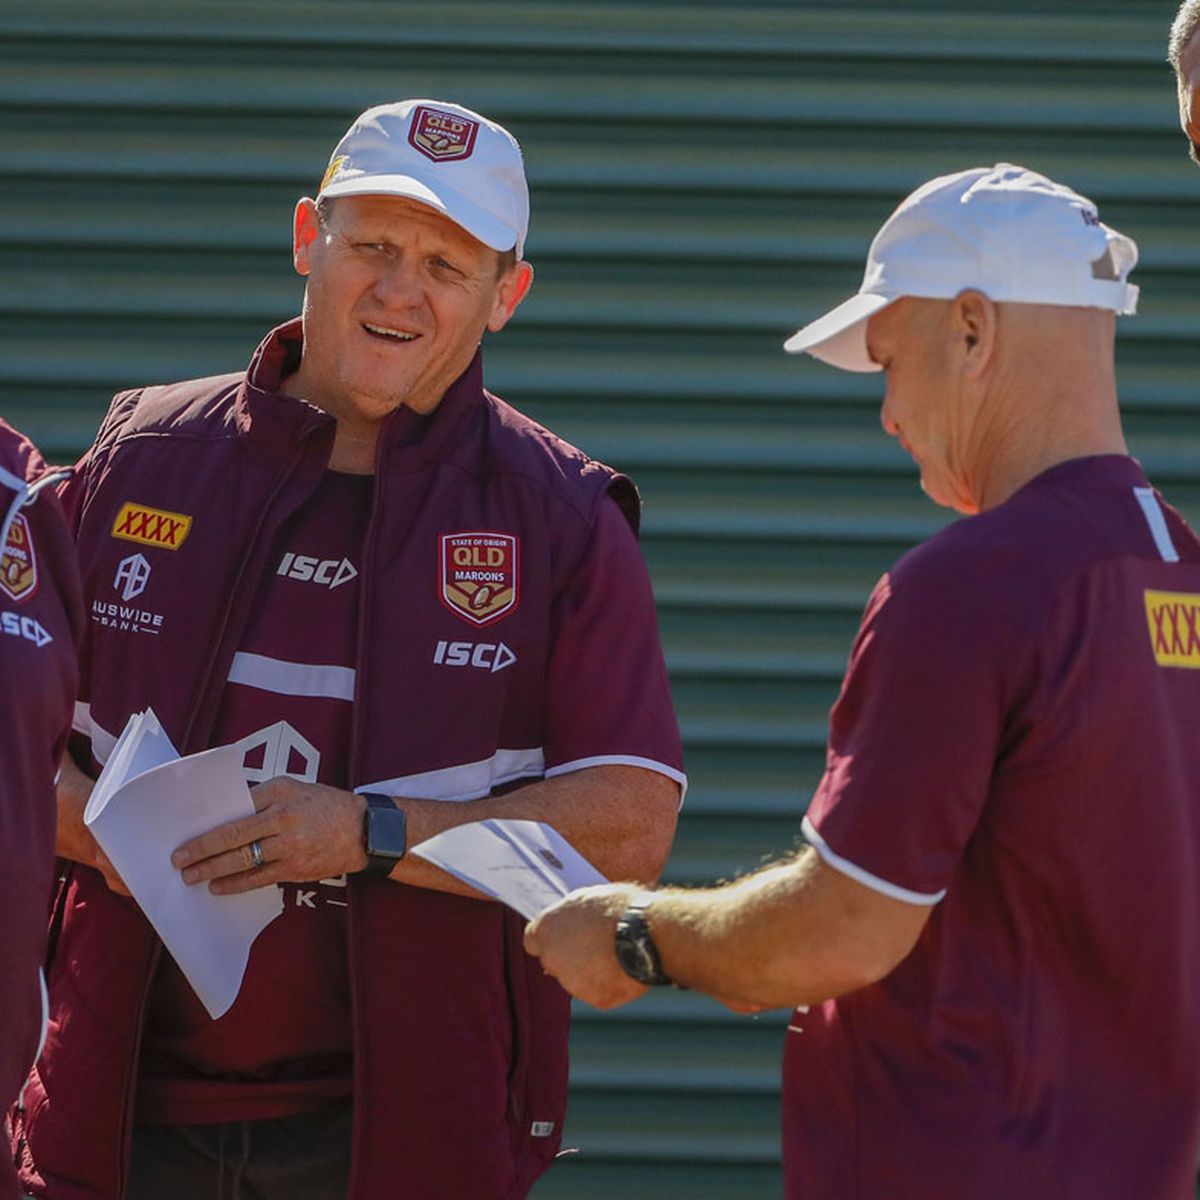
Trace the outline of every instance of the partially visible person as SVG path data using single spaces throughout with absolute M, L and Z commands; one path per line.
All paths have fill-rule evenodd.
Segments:
M 335 147 L 317 190 L 294 207 L 293 266 L 306 279 L 302 316 L 268 333 L 244 372 L 133 390 L 117 397 L 66 498 L 75 520 L 88 611 L 77 732 L 59 782 L 59 849 L 70 875 L 54 917 L 60 931 L 49 971 L 50 1039 L 29 1083 L 18 1148 L 25 1191 L 41 1200 L 184 1200 L 238 1192 L 265 1200 L 519 1200 L 556 1156 L 566 1104 L 568 997 L 522 950 L 523 920 L 406 850 L 449 827 L 490 817 L 548 821 L 608 876 L 656 879 L 669 850 L 684 782 L 680 741 L 637 531 L 641 503 L 631 480 L 587 456 L 486 390 L 482 338 L 505 327 L 534 279 L 524 253 L 530 209 L 522 153 L 509 130 L 453 102 L 413 99 L 367 109 Z M 181 753 L 237 743 L 257 812 L 192 839 L 172 855 L 186 883 L 221 894 L 278 888 L 284 910 L 255 940 L 237 1001 L 214 1021 L 81 821 L 92 782 L 131 714 L 149 707 Z
M 1188 138 L 1191 158 L 1200 165 L 1200 0 L 1183 0 L 1171 28 L 1168 47 L 1168 59 L 1175 72 L 1178 91 L 1181 127 Z
M 882 425 L 913 455 L 929 498 L 967 515 L 904 557 L 873 590 L 831 720 L 827 767 L 803 823 L 806 849 L 723 889 L 650 891 L 618 884 L 579 891 L 529 925 L 525 944 L 575 996 L 607 1008 L 672 980 L 745 1009 L 796 1005 L 783 1060 L 785 1193 L 793 1200 L 1132 1200 L 1182 1200 L 1193 1195 L 1200 1108 L 1200 540 L 1129 457 L 1119 417 L 1114 368 L 1115 316 L 1134 311 L 1136 245 L 1102 223 L 1092 202 L 1032 171 L 1003 163 L 933 180 L 906 198 L 874 239 L 860 292 L 787 342 L 845 370 L 886 372 Z
M 0 418 L 0 921 L 0 1110 L 12 1105 L 38 1050 L 45 1019 L 44 985 L 40 974 L 46 948 L 46 920 L 54 871 L 55 777 L 69 731 L 77 684 L 76 642 L 83 621 L 74 546 L 53 486 L 63 475 L 49 470 L 32 444 Z M 0 1200 L 11 1200 L 21 1193 L 10 1155 L 0 1156 Z

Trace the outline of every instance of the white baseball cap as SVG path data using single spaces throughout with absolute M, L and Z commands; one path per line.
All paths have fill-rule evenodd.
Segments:
M 797 332 L 783 344 L 788 353 L 806 352 L 841 369 L 864 372 L 882 369 L 867 355 L 866 328 L 868 318 L 902 296 L 952 299 L 965 289 L 977 289 L 994 301 L 1104 308 L 1128 315 L 1136 311 L 1138 287 L 1125 281 L 1139 259 L 1136 242 L 1103 224 L 1092 202 L 1066 187 L 1024 167 L 1004 163 L 932 179 L 907 197 L 879 230 L 870 247 L 862 285 L 856 295 Z
M 335 147 L 318 193 L 318 198 L 370 194 L 403 196 L 431 206 L 489 247 L 501 252 L 515 249 L 518 257 L 522 255 L 529 222 L 529 199 L 521 151 L 516 139 L 501 125 L 461 105 L 436 100 L 414 99 L 372 107 L 360 115 Z

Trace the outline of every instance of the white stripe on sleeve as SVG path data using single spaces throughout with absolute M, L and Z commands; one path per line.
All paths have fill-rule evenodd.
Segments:
M 806 815 L 802 823 L 802 831 L 805 838 L 814 848 L 827 865 L 868 888 L 897 900 L 921 906 L 931 906 L 939 902 L 946 894 L 945 888 L 935 893 L 922 893 L 901 887 L 874 875 L 835 853 Z

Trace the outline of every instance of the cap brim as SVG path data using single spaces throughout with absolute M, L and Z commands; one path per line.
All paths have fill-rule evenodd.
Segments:
M 360 175 L 340 180 L 323 189 L 318 195 L 331 198 L 353 195 L 394 195 L 423 203 L 441 213 L 485 245 L 499 252 L 506 252 L 518 246 L 519 238 L 517 231 L 460 193 L 443 185 L 435 189 L 419 178 L 409 175 Z
M 867 353 L 866 326 L 870 317 L 893 302 L 895 298 L 875 294 L 859 293 L 816 320 L 800 329 L 783 344 L 788 353 L 806 352 L 823 361 L 841 369 L 859 372 L 874 372 L 882 369 Z

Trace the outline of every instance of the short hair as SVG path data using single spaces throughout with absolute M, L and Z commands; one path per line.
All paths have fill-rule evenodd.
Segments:
M 1181 59 L 1184 51 L 1200 27 L 1200 0 L 1183 0 L 1172 24 L 1169 37 L 1167 59 L 1178 76 L 1181 72 Z
M 320 196 L 316 201 L 315 205 L 318 222 L 321 228 L 327 228 L 336 197 Z M 515 247 L 505 251 L 497 251 L 498 260 L 497 265 L 496 277 L 500 278 L 517 264 L 518 258 Z M 1200 5 L 1200 0 L 1194 2 Z

